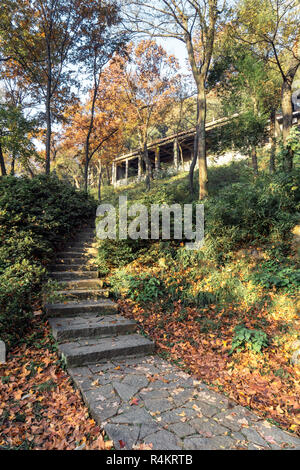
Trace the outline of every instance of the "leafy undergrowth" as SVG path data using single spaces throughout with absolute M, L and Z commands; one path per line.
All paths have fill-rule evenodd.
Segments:
M 162 302 L 153 304 L 144 308 L 132 301 L 119 300 L 122 314 L 138 321 L 143 331 L 155 341 L 159 352 L 166 358 L 172 360 L 178 365 L 201 380 L 213 386 L 216 390 L 224 392 L 243 406 L 248 406 L 262 416 L 272 420 L 283 428 L 293 431 L 300 435 L 300 388 L 299 384 L 300 372 L 288 363 L 288 355 L 283 348 L 272 346 L 261 356 L 248 349 L 244 351 L 230 355 L 233 332 L 236 321 L 230 317 L 231 305 L 226 306 L 226 310 L 217 311 L 213 305 L 201 311 L 204 316 L 200 317 L 198 309 L 192 308 L 183 308 L 180 302 L 174 303 L 174 312 L 166 312 Z M 240 314 L 240 319 L 244 319 L 245 324 L 250 330 L 255 324 L 255 318 L 264 316 L 265 311 L 255 312 L 238 312 L 232 307 L 233 311 Z M 272 325 L 265 329 L 269 335 L 274 334 Z
M 51 338 L 48 325 L 42 320 L 37 317 L 32 324 L 32 328 L 24 338 L 21 345 L 11 351 L 6 364 L 0 366 L 0 449 L 68 450 L 83 449 L 108 450 L 112 448 L 112 441 L 107 440 L 94 420 L 90 418 L 88 411 L 81 398 L 79 391 L 74 389 L 70 378 L 64 370 L 56 352 L 55 342 Z
M 291 347 L 299 335 L 299 318 L 297 314 L 297 281 L 291 275 L 289 284 L 284 283 L 276 288 L 277 281 L 269 290 L 257 282 L 255 275 L 262 264 L 260 259 L 236 258 L 222 267 L 192 262 L 189 266 L 163 258 L 147 267 L 143 256 L 121 270 L 117 270 L 106 278 L 119 298 L 120 312 L 138 321 L 141 331 L 155 340 L 159 353 L 217 390 L 225 393 L 240 404 L 251 408 L 264 418 L 269 419 L 283 428 L 300 435 L 300 369 L 291 363 Z

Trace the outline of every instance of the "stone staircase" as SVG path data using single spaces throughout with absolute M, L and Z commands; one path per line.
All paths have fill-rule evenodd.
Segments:
M 67 367 L 74 367 L 83 366 L 112 358 L 142 355 L 154 353 L 154 343 L 148 339 L 136 333 L 136 322 L 125 318 L 118 314 L 118 307 L 116 303 L 109 299 L 109 293 L 107 289 L 103 289 L 102 282 L 99 278 L 97 268 L 92 262 L 96 254 L 95 241 L 95 230 L 92 226 L 81 231 L 73 242 L 68 244 L 63 251 L 58 254 L 55 263 L 49 267 L 49 275 L 62 287 L 54 294 L 60 301 L 45 304 L 44 308 L 49 320 L 53 334 L 59 345 L 59 352 L 65 360 Z

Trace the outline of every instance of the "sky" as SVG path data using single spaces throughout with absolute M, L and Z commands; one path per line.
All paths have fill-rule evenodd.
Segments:
M 181 68 L 184 70 L 186 69 L 186 65 L 187 53 L 185 44 L 177 39 L 173 38 L 157 38 L 156 41 L 166 50 L 169 55 L 173 54 L 178 60 Z

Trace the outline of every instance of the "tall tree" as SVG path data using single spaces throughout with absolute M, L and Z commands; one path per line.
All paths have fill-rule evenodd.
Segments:
M 99 16 L 99 11 L 91 12 L 88 17 L 88 21 L 83 22 L 81 29 L 81 44 L 78 50 L 78 61 L 84 64 L 89 80 L 93 84 L 89 89 L 89 95 L 88 106 L 86 106 L 86 118 L 88 122 L 86 133 L 85 148 L 84 187 L 87 192 L 89 166 L 91 159 L 96 151 L 93 147 L 91 150 L 91 140 L 95 125 L 95 119 L 96 103 L 100 93 L 101 75 L 103 68 L 109 61 L 115 53 L 120 53 L 125 45 L 127 40 L 127 34 L 115 28 L 120 22 L 117 4 L 108 4 L 108 6 L 102 10 L 102 17 Z
M 299 27 L 300 17 L 300 5 L 299 0 L 242 0 L 237 3 L 236 19 L 234 24 L 235 30 L 235 35 L 252 49 L 258 56 L 266 58 L 270 65 L 277 68 L 281 76 L 282 81 L 281 92 L 281 106 L 283 117 L 283 141 L 285 145 L 288 143 L 288 138 L 292 125 L 292 114 L 293 110 L 292 101 L 292 84 L 300 64 L 300 31 Z M 293 160 L 292 151 L 286 152 L 286 160 L 285 165 L 287 170 L 291 170 L 293 165 Z
M 13 176 L 15 173 L 15 165 L 18 161 L 23 169 L 24 170 L 29 171 L 29 161 L 33 156 L 37 158 L 37 155 L 33 141 L 37 127 L 37 122 L 32 119 L 26 118 L 21 108 L 17 107 L 10 103 L 0 103 L 0 164 L 2 176 L 6 176 L 7 172 L 5 161 L 10 163 L 10 172 Z
M 153 2 L 146 0 L 134 0 L 127 9 L 127 18 L 134 26 L 136 31 L 149 34 L 154 37 L 172 37 L 184 43 L 186 47 L 189 62 L 197 90 L 197 115 L 196 132 L 194 148 L 194 155 L 190 170 L 190 186 L 192 192 L 194 170 L 197 160 L 199 168 L 199 199 L 204 199 L 208 195 L 207 184 L 206 135 L 205 129 L 206 117 L 206 82 L 212 58 L 215 36 L 222 10 L 221 2 L 224 8 L 225 1 L 213 0 L 160 0 Z
M 111 65 L 110 69 L 114 76 L 120 90 L 119 101 L 122 100 L 127 118 L 131 123 L 134 121 L 139 143 L 146 169 L 146 186 L 149 190 L 152 176 L 152 169 L 150 160 L 148 154 L 148 145 L 150 137 L 154 127 L 163 122 L 166 113 L 170 105 L 171 99 L 176 89 L 178 64 L 174 56 L 169 56 L 164 49 L 152 40 L 142 40 L 136 46 L 132 43 L 127 46 L 127 53 L 129 60 L 125 57 L 118 57 Z
M 258 173 L 257 154 L 257 146 L 262 145 L 266 138 L 268 127 L 270 125 L 271 142 L 270 169 L 271 173 L 275 170 L 274 151 L 274 143 L 275 132 L 274 125 L 275 115 L 280 103 L 280 78 L 278 73 L 270 68 L 267 61 L 257 57 L 254 53 L 239 42 L 234 40 L 224 32 L 218 39 L 216 46 L 216 57 L 208 81 L 209 85 L 217 91 L 226 114 L 230 116 L 239 114 L 228 128 L 229 132 L 224 141 L 225 147 L 229 143 L 234 145 L 250 156 L 254 173 Z
M 46 124 L 45 151 L 45 172 L 50 173 L 51 137 L 53 120 L 61 116 L 61 108 L 67 101 L 70 93 L 72 82 L 72 69 L 70 65 L 78 59 L 77 51 L 78 47 L 82 47 L 82 39 L 86 26 L 90 19 L 97 17 L 98 26 L 107 25 L 107 18 L 106 11 L 110 8 L 110 4 L 105 4 L 100 0 L 2 0 L 0 7 L 0 47 L 2 56 L 10 59 L 10 63 L 17 73 L 20 69 L 23 76 L 32 86 L 32 93 L 37 95 L 40 102 L 44 107 L 45 111 L 44 115 Z M 96 25 L 91 20 L 91 28 Z

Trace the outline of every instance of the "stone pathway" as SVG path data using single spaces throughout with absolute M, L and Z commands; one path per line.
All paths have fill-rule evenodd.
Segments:
M 224 396 L 209 389 L 205 384 L 201 383 L 171 364 L 156 356 L 147 356 L 112 360 L 77 368 L 70 368 L 69 372 L 81 392 L 85 402 L 89 407 L 92 416 L 114 442 L 115 448 L 131 449 L 141 443 L 152 444 L 152 450 L 188 450 L 247 449 L 251 450 L 266 449 L 300 449 L 300 439 L 270 424 L 243 407 L 229 400 Z
M 127 450 L 136 448 L 141 444 L 147 444 L 154 450 L 272 449 L 300 449 L 300 439 L 270 424 L 243 407 L 214 391 L 173 365 L 154 355 L 154 345 L 152 341 L 136 333 L 136 323 L 121 316 L 117 311 L 117 304 L 107 298 L 108 294 L 102 287 L 92 260 L 95 253 L 93 227 L 81 232 L 73 243 L 58 255 L 56 264 L 52 266 L 51 276 L 61 283 L 61 289 L 57 294 L 60 301 L 45 305 L 53 333 L 59 344 L 59 349 L 66 362 L 68 370 L 75 384 L 79 388 L 92 416 L 114 442 L 114 448 Z

